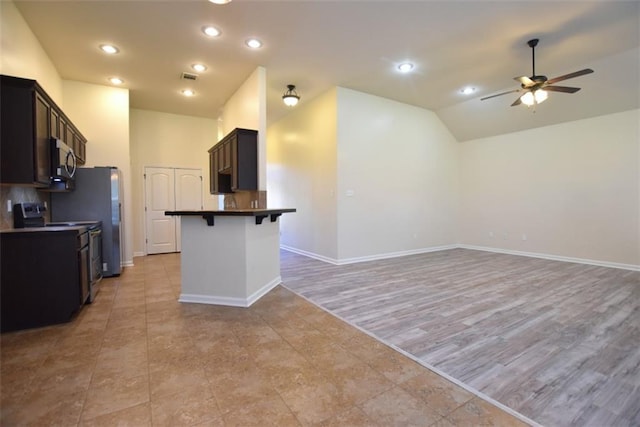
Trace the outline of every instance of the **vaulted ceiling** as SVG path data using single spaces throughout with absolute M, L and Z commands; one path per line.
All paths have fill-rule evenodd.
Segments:
M 432 110 L 441 118 L 459 141 L 474 139 L 611 113 L 640 107 L 640 2 L 636 1 L 378 1 L 334 1 L 326 0 L 296 1 L 236 0 L 221 6 L 205 0 L 65 1 L 16 1 L 17 7 L 64 79 L 107 85 L 109 76 L 121 76 L 130 92 L 130 107 L 180 114 L 216 118 L 223 104 L 258 65 L 267 69 L 267 119 L 271 124 L 289 112 L 280 99 L 288 84 L 296 84 L 302 104 L 336 85 Z M 552 77 L 589 67 L 596 72 L 561 83 L 583 88 L 575 94 L 551 93 L 548 100 L 535 108 L 509 106 L 519 96 L 515 93 L 480 102 L 481 97 L 520 87 L 513 77 L 531 75 L 531 50 L 525 43 L 532 38 L 541 39 L 536 51 L 536 73 Z M 198 61 L 208 66 L 195 82 L 181 80 L 180 75 Z M 102 43 L 116 44 L 121 53 L 108 57 L 97 48 Z M 220 37 L 206 38 L 201 31 L 204 25 L 214 25 L 222 31 Z M 257 37 L 265 44 L 258 50 L 249 50 L 243 43 L 250 37 Z M 404 60 L 416 64 L 412 73 L 399 73 L 395 67 Z M 189 85 L 197 94 L 187 99 L 178 93 Z M 468 86 L 477 89 L 472 95 L 463 95 L 460 90 Z

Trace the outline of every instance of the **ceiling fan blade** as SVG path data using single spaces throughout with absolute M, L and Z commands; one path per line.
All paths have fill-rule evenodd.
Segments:
M 561 76 L 553 78 L 547 81 L 547 84 L 552 84 L 561 81 L 573 78 L 592 73 L 595 72 L 591 69 L 585 69 L 578 71 Z
M 512 106 L 516 106 L 521 104 L 522 103 L 521 98 L 522 97 L 518 97 L 511 105 Z
M 535 84 L 535 82 L 528 77 L 526 76 L 522 76 L 520 77 L 515 77 L 514 80 L 519 81 L 523 86 L 527 87 L 531 86 Z
M 572 87 L 558 86 L 547 86 L 543 88 L 545 89 L 543 90 L 550 91 L 560 92 L 569 93 L 574 93 L 580 90 L 581 88 Z
M 500 96 L 511 93 L 518 92 L 521 90 L 519 89 L 515 89 L 513 90 L 512 90 L 489 96 L 481 98 L 480 101 Z

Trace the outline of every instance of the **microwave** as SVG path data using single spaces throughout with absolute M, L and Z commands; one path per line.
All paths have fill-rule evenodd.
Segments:
M 61 180 L 69 180 L 73 179 L 77 168 L 77 160 L 73 149 L 66 144 L 61 139 L 51 138 L 51 177 L 52 181 Z
M 62 141 L 56 138 L 50 139 L 51 169 L 50 184 L 48 188 L 40 190 L 51 192 L 60 192 L 73 191 L 75 188 L 75 182 L 74 178 L 77 167 L 77 160 L 73 149 Z

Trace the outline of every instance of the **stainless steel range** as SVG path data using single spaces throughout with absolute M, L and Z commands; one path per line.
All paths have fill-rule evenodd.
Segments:
M 14 228 L 43 227 L 49 227 L 53 231 L 58 227 L 76 227 L 79 231 L 79 247 L 78 255 L 81 260 L 82 303 L 93 302 L 99 289 L 99 283 L 102 278 L 102 221 L 91 221 L 45 222 L 44 215 L 47 209 L 44 203 L 20 203 L 13 206 Z

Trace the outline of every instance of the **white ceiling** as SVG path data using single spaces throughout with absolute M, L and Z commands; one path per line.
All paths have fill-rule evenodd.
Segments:
M 425 1 L 302 1 L 235 0 L 228 5 L 216 5 L 205 0 L 65 1 L 15 1 L 16 5 L 64 79 L 107 85 L 107 77 L 118 75 L 130 90 L 130 107 L 217 119 L 221 107 L 258 65 L 267 68 L 267 117 L 269 124 L 291 111 L 280 100 L 287 84 L 295 84 L 304 104 L 335 85 L 433 110 L 461 141 L 627 110 L 640 107 L 640 2 L 636 1 Z M 531 74 L 531 51 L 525 42 L 533 37 L 541 39 L 536 51 L 536 73 L 554 77 L 588 67 L 596 72 L 561 84 L 583 88 L 575 94 L 551 93 L 548 100 L 534 111 L 523 106 L 510 107 L 517 93 L 482 101 L 478 98 L 519 87 L 513 77 Z M 179 75 L 196 62 L 203 62 L 210 68 L 189 85 Z M 216 40 L 203 37 L 201 27 L 211 23 L 223 31 Z M 117 56 L 106 56 L 97 49 L 100 43 L 113 43 L 122 50 Z M 399 74 L 394 67 L 405 59 L 417 64 L 412 74 Z M 258 52 L 245 48 L 244 40 L 254 35 L 265 43 Z M 198 94 L 192 98 L 181 97 L 178 91 L 190 85 Z M 465 85 L 478 89 L 471 97 L 459 93 Z

